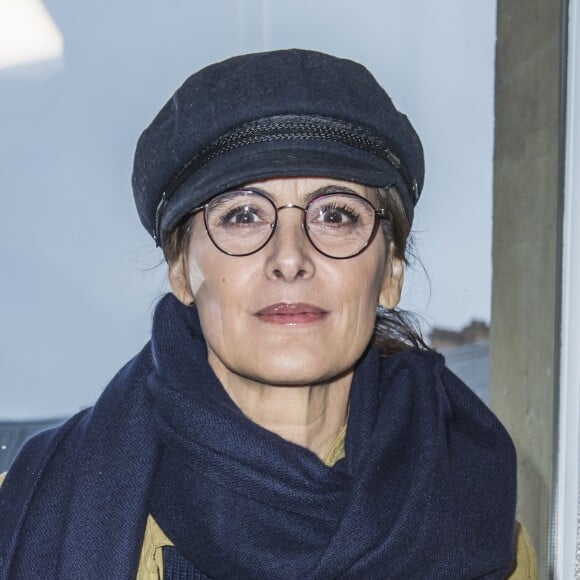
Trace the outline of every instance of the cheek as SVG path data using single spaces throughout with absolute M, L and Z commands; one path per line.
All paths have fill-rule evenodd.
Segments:
M 203 334 L 210 350 L 219 350 L 223 349 L 223 345 L 229 333 L 227 323 L 231 318 L 224 309 L 223 297 L 211 289 L 205 281 L 200 288 L 195 301 L 199 316 Z
M 204 256 L 195 256 L 192 252 L 192 258 L 190 262 L 190 278 L 195 297 L 195 301 L 202 325 L 204 335 L 209 344 L 226 344 L 230 336 L 235 335 L 235 328 L 240 322 L 241 307 L 245 289 L 249 286 L 243 282 L 242 272 L 232 271 L 231 258 L 215 253 L 210 249 Z
M 187 271 L 188 279 L 191 291 L 195 301 L 201 288 L 204 284 L 206 280 L 205 268 L 202 264 L 201 258 L 207 251 L 207 237 L 205 233 L 205 227 L 199 217 L 196 215 L 191 225 L 192 231 L 188 249 Z
M 188 267 L 188 276 L 191 292 L 194 298 L 197 296 L 201 288 L 205 281 L 205 277 L 197 259 L 189 260 Z
M 368 259 L 363 261 L 359 262 L 357 270 L 353 273 L 352 282 L 356 287 L 355 291 L 360 296 L 361 302 L 363 301 L 374 308 L 378 301 L 387 271 L 387 265 L 384 251 L 376 251 L 371 254 L 369 253 Z
M 386 269 L 385 265 L 380 254 L 380 258 L 366 261 L 359 264 L 360 267 L 351 272 L 349 278 L 349 288 L 348 293 L 351 298 L 350 302 L 352 306 L 349 310 L 350 323 L 356 330 L 356 334 L 361 336 L 361 340 L 366 337 L 370 338 L 374 328 L 376 313 L 376 306 L 378 304 Z M 361 281 L 365 281 L 365 283 L 361 285 Z

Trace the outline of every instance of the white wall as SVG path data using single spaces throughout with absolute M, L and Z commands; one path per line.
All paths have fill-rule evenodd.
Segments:
M 556 546 L 556 570 L 558 579 L 580 578 L 580 84 L 580 0 L 570 0 L 568 71 L 566 167 L 563 243 L 562 328 L 562 338 L 558 452 Z

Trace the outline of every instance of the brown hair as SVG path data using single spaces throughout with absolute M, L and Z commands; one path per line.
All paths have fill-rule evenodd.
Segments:
M 373 340 L 381 355 L 386 356 L 404 350 L 429 350 L 421 334 L 418 324 L 412 314 L 398 308 L 388 309 L 378 305 L 377 310 Z M 393 185 L 385 188 L 378 188 L 380 206 L 386 210 L 387 219 L 382 221 L 382 229 L 387 243 L 392 242 L 392 256 L 401 260 L 408 266 L 412 243 L 410 224 L 397 189 Z
M 376 319 L 373 340 L 381 355 L 386 356 L 402 350 L 416 349 L 425 350 L 429 348 L 422 337 L 418 325 L 411 314 L 399 309 L 387 309 L 379 305 L 376 312 Z M 383 188 L 378 188 L 379 204 L 386 212 L 388 218 L 381 221 L 383 234 L 389 246 L 392 241 L 392 256 L 402 260 L 407 266 L 411 248 L 410 225 L 404 207 L 397 190 L 394 186 Z M 187 251 L 191 237 L 191 223 L 194 217 L 190 214 L 185 216 L 165 238 L 162 248 L 165 259 L 170 267 L 176 264 L 180 259 L 183 273 L 187 274 Z
M 182 270 L 185 276 L 188 270 L 187 265 L 187 251 L 190 243 L 192 227 L 191 227 L 194 215 L 188 214 L 181 219 L 176 226 L 163 240 L 162 249 L 165 260 L 170 267 L 174 265 L 181 260 Z

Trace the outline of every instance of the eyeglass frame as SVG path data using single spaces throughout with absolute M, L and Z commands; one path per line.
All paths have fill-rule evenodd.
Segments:
M 248 188 L 241 188 L 227 191 L 218 194 L 214 196 L 201 205 L 193 208 L 189 214 L 190 218 L 200 211 L 204 211 L 204 225 L 209 238 L 213 244 L 220 252 L 233 257 L 244 257 L 255 254 L 266 246 L 272 240 L 277 228 L 279 211 L 284 209 L 293 208 L 301 210 L 303 215 L 302 222 L 302 228 L 308 240 L 314 249 L 323 255 L 329 258 L 339 260 L 354 258 L 362 253 L 371 243 L 376 235 L 380 220 L 389 220 L 389 216 L 384 208 L 375 208 L 373 204 L 366 198 L 354 192 L 348 190 L 344 191 L 339 190 L 320 194 L 312 198 L 304 207 L 291 203 L 279 206 L 276 206 L 273 200 L 261 191 Z M 347 256 L 333 256 L 324 252 L 315 244 L 310 236 L 308 225 L 306 221 L 308 210 L 311 204 L 322 197 L 339 195 L 341 194 L 358 198 L 367 204 L 373 210 L 375 221 L 367 242 L 355 253 Z M 255 250 L 242 254 L 231 253 L 221 248 L 213 238 L 211 234 L 207 219 L 207 208 L 213 200 L 220 196 L 237 192 L 257 195 L 268 201 L 275 210 L 274 217 L 274 222 L 270 224 L 271 231 L 263 243 Z

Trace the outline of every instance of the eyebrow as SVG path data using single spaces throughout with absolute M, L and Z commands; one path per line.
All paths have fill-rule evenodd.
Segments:
M 302 203 L 306 205 L 314 198 L 321 195 L 340 192 L 343 193 L 349 193 L 365 197 L 362 193 L 344 185 L 332 185 L 332 184 L 317 189 L 311 192 L 307 192 L 306 194 L 302 195 L 300 199 Z M 271 192 L 258 187 L 249 187 L 246 189 L 260 193 L 270 198 L 274 203 Z

